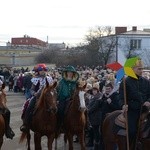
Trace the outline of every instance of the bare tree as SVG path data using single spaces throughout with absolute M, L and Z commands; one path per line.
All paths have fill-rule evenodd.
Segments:
M 49 48 L 48 50 L 46 50 L 35 57 L 35 60 L 38 64 L 39 62 L 42 63 L 54 63 L 56 58 L 57 58 L 57 50 L 53 49 L 50 50 Z
M 116 37 L 111 34 L 113 34 L 113 30 L 112 27 L 108 26 L 104 27 L 97 26 L 99 27 L 93 28 L 95 29 L 90 29 L 88 33 L 85 38 L 87 43 L 87 47 L 86 45 L 87 50 L 90 55 L 91 59 L 92 62 L 93 60 L 93 64 L 95 64 L 99 63 L 101 65 L 106 65 L 113 52 L 117 42 L 116 41 Z
M 110 58 L 114 50 L 114 48 L 116 45 L 116 39 L 114 35 L 112 35 L 113 31 L 113 30 L 110 26 L 102 27 L 99 26 L 92 29 L 90 29 L 88 33 L 85 37 L 86 44 L 83 44 L 77 47 L 71 48 L 69 48 L 64 51 L 59 50 L 55 49 L 50 49 L 45 51 L 37 57 L 36 56 L 36 61 L 39 62 L 54 63 L 57 65 L 64 65 L 68 64 L 81 65 L 87 65 L 91 66 L 95 65 L 96 66 L 98 65 L 105 66 Z
M 103 37 L 99 39 L 99 51 L 101 58 L 103 61 L 103 65 L 106 65 L 107 64 L 109 59 L 111 59 L 112 55 L 114 52 L 114 50 L 117 44 L 116 37 L 112 35 L 108 35 L 110 36 Z

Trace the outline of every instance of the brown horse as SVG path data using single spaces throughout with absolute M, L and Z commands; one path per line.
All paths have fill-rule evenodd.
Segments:
M 57 84 L 57 82 L 56 82 L 51 85 L 50 86 L 48 82 L 47 81 L 46 79 L 46 86 L 42 91 L 40 98 L 39 98 L 35 109 L 36 111 L 32 118 L 30 129 L 34 132 L 34 138 L 35 150 L 40 150 L 42 149 L 41 144 L 41 140 L 42 136 L 47 136 L 48 140 L 48 150 L 52 150 L 52 144 L 54 140 L 55 136 L 56 125 L 57 121 L 56 112 L 57 114 L 57 106 L 56 102 L 57 96 L 56 90 L 55 88 Z M 24 141 L 24 140 L 27 135 L 27 138 L 28 150 L 30 150 L 30 130 L 26 133 L 22 133 L 21 137 L 20 138 L 20 143 Z
M 7 103 L 6 95 L 5 90 L 4 92 L 5 84 L 3 83 L 1 88 L 0 91 L 0 111 L 3 111 L 3 108 L 6 107 L 6 101 Z M 0 113 L 0 149 L 1 149 L 3 142 L 3 138 L 5 131 L 5 123 L 4 119 L 2 115 L 2 113 Z
M 84 133 L 86 122 L 86 118 L 85 111 L 86 109 L 84 96 L 85 94 L 84 90 L 86 86 L 86 84 L 84 85 L 85 86 L 78 84 L 73 94 L 71 103 L 70 104 L 65 116 L 64 120 L 65 134 L 67 139 L 69 143 L 69 150 L 73 150 L 73 136 L 76 135 L 78 136 L 80 142 L 81 148 L 81 150 L 85 150 L 85 144 Z
M 114 146 L 115 144 L 117 145 L 119 150 L 127 150 L 126 137 L 127 136 L 121 136 L 114 132 L 115 119 L 123 112 L 121 110 L 117 110 L 107 115 L 103 123 L 102 130 L 102 134 L 105 147 L 105 150 L 114 150 Z M 139 133 L 139 134 L 136 147 L 138 148 L 135 150 L 148 150 L 150 146 L 150 139 L 148 138 L 141 138 L 143 137 L 144 129 L 146 134 L 146 132 L 149 132 L 150 135 L 150 132 L 147 130 L 150 130 L 150 120 L 149 111 L 145 112 L 147 113 L 142 113 L 141 116 L 140 123 L 142 128 L 140 128 Z M 130 150 L 133 150 L 132 146 L 130 146 Z M 147 121 L 146 122 L 142 121 L 144 120 L 147 119 Z M 125 131 L 124 129 L 123 131 Z

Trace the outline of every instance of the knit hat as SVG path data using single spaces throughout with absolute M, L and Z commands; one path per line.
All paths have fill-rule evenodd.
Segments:
M 84 87 L 82 86 L 86 85 L 86 81 L 80 80 L 78 82 L 78 87 Z
M 44 64 L 37 64 L 33 69 L 33 71 L 37 72 L 40 71 L 48 71 L 48 66 L 47 68 L 46 64 L 42 63 Z
M 88 83 L 87 83 L 85 91 L 91 90 L 92 88 L 92 84 Z
M 93 85 L 92 89 L 97 89 L 99 92 L 99 82 L 95 82 Z
M 95 82 L 95 78 L 93 77 L 91 77 L 87 79 L 87 83 L 93 84 Z

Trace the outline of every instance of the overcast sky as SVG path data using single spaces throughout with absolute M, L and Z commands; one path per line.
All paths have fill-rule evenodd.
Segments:
M 149 0 L 1 0 L 0 3 L 0 46 L 6 42 L 11 40 L 11 37 L 21 37 L 26 34 L 32 37 L 35 37 L 45 41 L 47 41 L 47 35 L 49 43 L 64 42 L 68 44 L 83 42 L 84 37 L 89 29 L 98 26 L 134 26 L 140 27 L 145 26 L 150 28 L 150 13 Z

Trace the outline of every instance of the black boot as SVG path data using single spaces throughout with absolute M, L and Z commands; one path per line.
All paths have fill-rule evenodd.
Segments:
M 9 125 L 10 121 L 10 112 L 6 107 L 4 114 L 3 115 L 5 122 L 5 126 L 6 130 L 5 128 L 5 134 L 7 138 L 14 139 L 12 138 L 16 135 L 15 134 L 12 130 Z
M 93 147 L 94 145 L 94 136 L 93 129 L 94 128 L 90 127 L 88 129 L 88 138 L 89 138 L 87 143 L 86 146 L 89 147 Z
M 94 143 L 94 150 L 100 150 L 100 146 L 99 143 Z
M 29 129 L 29 124 L 28 126 L 29 122 L 28 124 L 29 120 L 29 118 L 30 112 L 28 115 L 27 111 L 27 109 L 24 115 L 24 118 L 22 118 L 23 122 L 23 123 L 20 128 L 20 131 L 23 132 L 27 133 L 27 132 Z
M 30 123 L 32 119 L 32 114 L 29 110 L 27 111 L 26 112 L 23 119 L 23 123 L 20 128 L 20 131 L 23 132 L 27 133 L 28 132 L 30 127 Z

